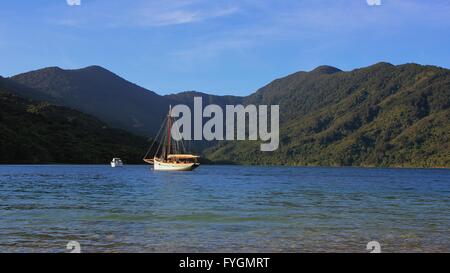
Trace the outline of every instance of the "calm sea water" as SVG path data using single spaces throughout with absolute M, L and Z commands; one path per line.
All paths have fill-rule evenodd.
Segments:
M 365 252 L 368 241 L 377 240 L 384 252 L 450 252 L 450 169 L 428 169 L 300 168 L 281 167 L 202 166 L 193 172 L 164 173 L 151 171 L 148 166 L 128 166 L 114 169 L 107 166 L 48 165 L 44 166 L 0 166 L 0 252 L 68 252 L 65 245 L 73 239 L 80 243 L 82 252 L 333 252 Z

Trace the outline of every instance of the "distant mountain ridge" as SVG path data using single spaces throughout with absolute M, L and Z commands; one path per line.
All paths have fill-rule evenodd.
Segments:
M 271 153 L 259 152 L 259 143 L 242 141 L 213 143 L 202 146 L 204 155 L 211 159 L 218 161 L 254 164 L 386 166 L 411 166 L 426 167 L 450 165 L 449 138 L 450 73 L 448 69 L 414 64 L 394 65 L 387 63 L 380 63 L 367 67 L 345 72 L 330 66 L 321 66 L 309 72 L 298 72 L 275 80 L 246 97 L 218 96 L 192 91 L 163 96 L 131 83 L 101 67 L 95 66 L 74 70 L 64 70 L 56 68 L 48 68 L 21 74 L 10 79 L 38 91 L 21 94 L 27 97 L 46 96 L 49 102 L 70 107 L 95 116 L 113 127 L 121 128 L 143 135 L 154 134 L 167 112 L 168 105 L 183 104 L 192 105 L 194 96 L 201 96 L 205 105 L 213 103 L 223 106 L 227 104 L 280 104 L 280 150 Z
M 69 107 L 97 117 L 106 122 L 113 127 L 126 129 L 130 131 L 144 135 L 149 135 L 151 128 L 157 125 L 154 121 L 161 118 L 162 108 L 165 103 L 163 98 L 155 93 L 140 87 L 125 80 L 105 69 L 98 66 L 90 66 L 82 69 L 66 70 L 55 67 L 46 68 L 18 75 L 11 78 L 12 80 L 40 91 L 42 95 L 52 97 L 47 100 L 54 104 Z M 153 116 L 157 119 L 145 118 L 147 116 Z M 36 99 L 41 99 L 41 97 L 30 97 Z
M 112 129 L 98 119 L 75 110 L 64 107 L 52 105 L 44 101 L 27 99 L 15 94 L 35 96 L 39 95 L 36 91 L 7 79 L 0 77 L 0 163 L 19 164 L 32 163 L 36 164 L 51 163 L 95 163 L 106 164 L 114 157 L 120 157 L 127 163 L 140 163 L 144 152 L 150 143 L 145 138 L 134 135 L 124 130 Z
M 82 69 L 65 70 L 58 67 L 51 67 L 20 74 L 12 77 L 13 81 L 32 88 L 38 91 L 38 93 L 22 94 L 27 97 L 35 99 L 46 100 L 54 104 L 72 108 L 97 117 L 106 122 L 112 127 L 125 129 L 144 136 L 149 136 L 157 132 L 161 122 L 167 113 L 169 105 L 181 103 L 192 105 L 193 92 L 188 92 L 176 95 L 161 96 L 152 91 L 148 90 L 130 82 L 99 66 L 90 66 Z M 211 101 L 223 105 L 227 102 L 234 102 L 231 96 L 214 96 L 201 93 L 206 102 Z
M 438 67 L 409 64 L 395 66 L 388 63 L 380 63 L 367 67 L 347 72 L 332 70 L 332 73 L 316 73 L 317 69 L 307 73 L 296 73 L 274 81 L 245 99 L 248 104 L 280 104 L 280 149 L 272 153 L 259 152 L 257 143 L 247 142 L 224 142 L 204 152 L 211 160 L 233 161 L 250 164 L 328 165 L 335 166 L 387 166 L 410 167 L 450 167 L 450 161 L 450 91 L 450 70 Z

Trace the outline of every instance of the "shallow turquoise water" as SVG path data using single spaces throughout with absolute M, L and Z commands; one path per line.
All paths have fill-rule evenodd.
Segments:
M 212 166 L 202 166 L 193 172 L 165 173 L 151 171 L 148 166 L 129 166 L 113 169 L 108 166 L 84 165 L 4 166 L 0 167 L 0 252 L 66 252 L 67 241 L 74 240 L 80 242 L 82 252 L 291 252 L 366 252 L 366 244 L 373 240 L 379 241 L 383 252 L 450 252 L 450 169 L 390 169 Z

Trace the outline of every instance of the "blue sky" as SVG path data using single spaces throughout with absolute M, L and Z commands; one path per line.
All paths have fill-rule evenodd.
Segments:
M 0 0 L 0 75 L 7 76 L 48 66 L 57 66 L 70 69 L 94 65 L 100 65 L 139 85 L 162 94 L 193 90 L 219 94 L 247 95 L 274 79 L 301 70 L 310 70 L 320 65 L 333 65 L 345 71 L 383 61 L 399 64 L 412 62 L 450 67 L 450 0 L 381 0 L 381 6 L 369 6 L 366 0 L 240 0 L 137 0 L 133 1 L 115 0 L 81 0 L 81 6 L 69 6 L 65 0 L 15 1 Z

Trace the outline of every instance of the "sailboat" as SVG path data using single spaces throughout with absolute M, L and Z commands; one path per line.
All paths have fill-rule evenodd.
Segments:
M 199 156 L 183 152 L 187 149 L 185 149 L 183 141 L 172 141 L 172 134 L 171 129 L 173 122 L 171 114 L 172 109 L 170 105 L 169 112 L 160 129 L 156 138 L 144 157 L 144 162 L 153 165 L 153 169 L 159 171 L 191 171 L 200 166 L 199 160 Z M 160 140 L 157 148 L 154 154 L 152 149 L 156 143 L 157 145 L 157 140 Z M 162 136 L 160 139 L 161 132 L 163 132 Z M 150 156 L 153 152 L 153 157 Z

